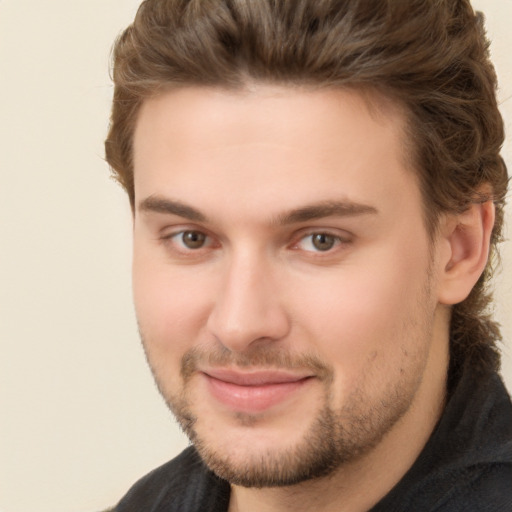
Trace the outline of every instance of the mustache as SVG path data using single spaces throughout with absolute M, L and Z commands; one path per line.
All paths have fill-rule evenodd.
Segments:
M 255 347 L 245 352 L 234 353 L 223 346 L 208 349 L 196 347 L 189 350 L 184 354 L 181 360 L 180 373 L 186 383 L 201 366 L 216 367 L 225 367 L 245 369 L 250 368 L 281 370 L 305 370 L 312 373 L 321 380 L 328 382 L 333 380 L 334 372 L 332 367 L 315 356 L 310 354 L 299 354 L 295 355 L 283 350 L 261 346 Z

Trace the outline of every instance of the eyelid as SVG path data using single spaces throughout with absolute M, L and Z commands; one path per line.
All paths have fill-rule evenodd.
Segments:
M 313 226 L 301 229 L 292 234 L 290 243 L 286 244 L 286 248 L 296 251 L 301 251 L 317 258 L 326 258 L 346 249 L 354 240 L 354 235 L 348 231 L 336 228 L 325 228 Z M 204 254 L 207 251 L 221 247 L 223 244 L 216 235 L 212 234 L 210 230 L 201 226 L 186 224 L 167 226 L 161 229 L 158 236 L 158 241 L 164 245 L 171 246 L 167 249 L 179 256 L 187 256 Z M 322 234 L 337 239 L 333 247 L 324 251 L 320 250 L 310 250 L 299 247 L 299 245 L 304 239 L 318 234 Z M 188 248 L 172 239 L 188 231 L 197 232 L 205 235 L 207 241 L 205 245 L 196 249 Z
M 158 239 L 159 242 L 166 246 L 176 254 L 181 255 L 198 255 L 203 252 L 219 246 L 220 244 L 215 242 L 215 238 L 210 233 L 207 229 L 201 228 L 197 226 L 185 225 L 177 225 L 179 226 L 167 227 L 161 230 Z M 175 241 L 175 239 L 187 232 L 197 232 L 205 235 L 206 241 L 205 245 L 196 249 L 188 248 L 179 242 Z
M 169 239 L 175 236 L 188 231 L 197 232 L 204 234 L 209 237 L 211 237 L 211 234 L 209 230 L 203 227 L 192 224 L 185 224 L 187 223 L 168 225 L 158 230 L 158 239 Z
M 339 250 L 340 246 L 345 246 L 353 242 L 353 236 L 348 231 L 333 229 L 325 229 L 313 227 L 302 230 L 294 235 L 293 241 L 290 245 L 290 248 L 296 250 L 301 250 L 298 246 L 302 241 L 309 237 L 320 234 L 335 238 L 337 242 L 332 248 L 325 251 L 317 250 L 309 250 L 303 249 L 304 252 L 315 254 L 320 257 L 323 255 L 328 256 Z

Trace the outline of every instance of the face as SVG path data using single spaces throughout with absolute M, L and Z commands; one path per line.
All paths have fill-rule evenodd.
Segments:
M 389 105 L 374 110 L 355 92 L 336 90 L 316 91 L 260 86 L 241 93 L 210 88 L 184 88 L 147 100 L 141 109 L 134 140 L 135 195 L 133 280 L 136 309 L 145 351 L 161 393 L 211 469 L 233 483 L 248 486 L 287 485 L 326 474 L 367 454 L 417 406 L 421 388 L 427 380 L 436 323 L 436 290 L 435 253 L 425 230 L 419 189 L 403 151 L 401 113 Z

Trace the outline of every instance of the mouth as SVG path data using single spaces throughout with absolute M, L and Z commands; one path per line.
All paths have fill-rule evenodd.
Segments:
M 290 399 L 315 377 L 310 374 L 304 374 L 275 370 L 245 371 L 238 371 L 227 369 L 206 369 L 201 372 L 207 382 L 209 392 L 215 400 L 234 411 L 252 414 L 263 412 Z

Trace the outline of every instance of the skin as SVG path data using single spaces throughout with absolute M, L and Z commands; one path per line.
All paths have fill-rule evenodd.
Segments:
M 421 197 L 414 172 L 403 152 L 403 118 L 399 109 L 375 98 L 379 108 L 369 108 L 367 98 L 346 90 L 313 90 L 255 85 L 243 91 L 187 87 L 146 100 L 138 118 L 134 140 L 135 195 L 133 280 L 136 311 L 146 354 L 162 394 L 212 470 L 232 482 L 231 511 L 331 510 L 366 511 L 396 484 L 418 456 L 438 420 L 444 403 L 448 356 L 449 305 L 466 296 L 485 262 L 488 233 L 492 224 L 492 205 L 474 207 L 465 218 L 443 217 L 433 241 L 425 230 Z M 277 401 L 257 386 L 225 386 L 210 374 L 221 369 L 242 378 L 276 380 L 264 370 L 302 379 Z M 315 453 L 333 454 L 325 468 L 315 458 Z M 316 474 L 306 475 L 304 467 L 320 466 Z

